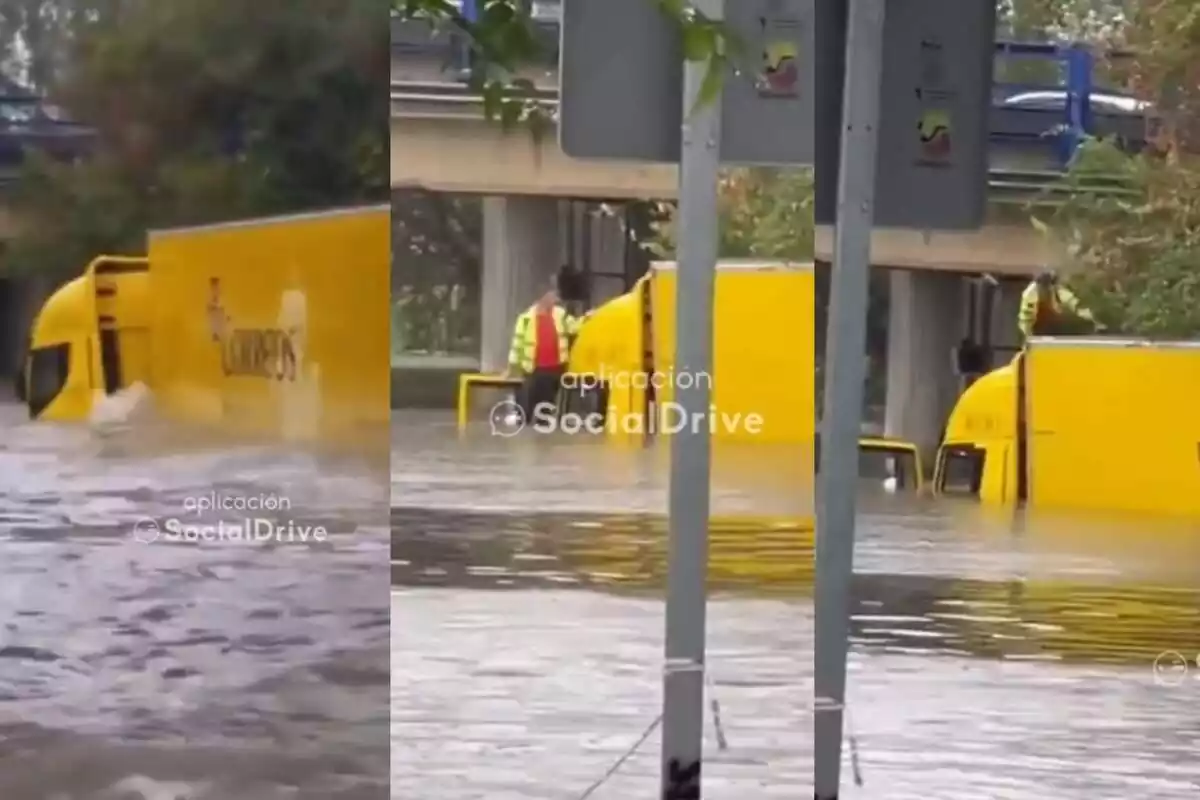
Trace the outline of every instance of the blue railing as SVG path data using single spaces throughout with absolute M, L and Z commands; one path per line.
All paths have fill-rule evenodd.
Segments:
M 1120 90 L 1106 89 L 1098 92 L 1095 83 L 1096 55 L 1090 47 L 1077 43 L 999 41 L 995 46 L 998 60 L 1050 62 L 1055 65 L 1060 80 L 1053 84 L 1036 84 L 1009 82 L 997 79 L 994 89 L 994 100 L 1004 107 L 1051 108 L 1061 111 L 1061 118 L 1054 132 L 1056 155 L 1061 166 L 1068 164 L 1081 142 L 1089 135 L 1116 135 L 1128 148 L 1137 149 L 1144 145 L 1147 104 Z M 1109 51 L 1103 55 L 1110 61 L 1133 58 L 1129 51 Z M 1093 100 L 1102 97 L 1107 102 L 1098 109 Z M 993 131 L 1004 136 L 1008 131 Z

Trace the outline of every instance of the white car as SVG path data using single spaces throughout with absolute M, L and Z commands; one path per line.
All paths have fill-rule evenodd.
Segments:
M 1067 106 L 1067 90 L 1041 90 L 1018 93 L 1004 99 L 1001 103 L 1001 107 L 1042 110 L 1063 110 Z M 1144 115 L 1153 111 L 1153 104 L 1139 99 L 1123 95 L 1101 92 L 1091 92 L 1090 103 L 1093 110 L 1105 113 L 1128 115 Z

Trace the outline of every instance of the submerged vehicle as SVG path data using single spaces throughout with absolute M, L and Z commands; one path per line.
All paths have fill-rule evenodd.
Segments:
M 813 264 L 722 260 L 716 267 L 712 374 L 691 375 L 678 371 L 675 362 L 675 263 L 657 262 L 628 292 L 596 308 L 586 318 L 571 350 L 563 409 L 592 419 L 588 430 L 617 443 L 643 444 L 649 440 L 669 436 L 681 418 L 672 412 L 674 389 L 689 382 L 704 381 L 712 391 L 707 423 L 714 442 L 714 469 L 743 472 L 761 469 L 793 487 L 813 482 L 816 450 L 815 277 Z M 860 462 L 863 475 L 883 482 L 890 490 L 922 491 L 924 474 L 917 448 L 908 442 L 868 436 L 860 441 Z M 457 411 L 460 426 L 466 427 L 472 391 L 480 388 L 510 390 L 520 387 L 520 380 L 492 375 L 462 375 Z
M 971 497 L 985 503 L 1080 511 L 1092 510 L 1200 516 L 1200 424 L 1194 412 L 1200 399 L 1200 342 L 1158 342 L 1136 338 L 1034 338 L 1011 363 L 982 377 L 965 391 L 950 415 L 935 465 L 934 486 L 936 493 Z
M 607 436 L 635 436 L 665 427 L 655 424 L 655 416 L 672 405 L 675 387 L 701 380 L 711 388 L 711 413 L 720 424 L 709 426 L 715 440 L 812 446 L 815 436 L 815 369 L 812 312 L 815 301 L 814 265 L 731 261 L 718 263 L 715 283 L 714 344 L 711 374 L 687 374 L 677 371 L 675 361 L 675 263 L 656 263 L 630 292 L 596 309 L 586 320 L 572 349 L 568 370 L 580 389 L 564 400 L 567 408 L 581 408 L 605 418 L 620 418 L 623 423 L 603 426 Z
M 388 426 L 390 320 L 386 304 L 375 302 L 389 292 L 390 209 L 370 207 L 149 232 L 146 257 L 100 256 L 49 298 L 34 320 L 24 374 L 24 396 L 31 419 L 61 422 L 86 422 L 105 398 L 139 385 L 148 389 L 157 415 L 167 420 L 216 427 L 230 434 L 289 440 L 371 440 Z

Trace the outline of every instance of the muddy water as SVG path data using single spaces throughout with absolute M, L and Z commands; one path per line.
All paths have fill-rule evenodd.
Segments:
M 382 465 L 260 448 L 187 447 L 161 430 L 70 430 L 25 424 L 19 407 L 0 406 L 0 604 L 5 620 L 0 659 L 0 797 L 11 800 L 362 798 L 387 798 L 387 725 L 386 481 Z M 207 526 L 236 525 L 248 515 L 293 524 L 291 535 L 255 542 Z M 196 531 L 190 543 L 166 531 L 148 544 L 149 520 L 164 526 L 174 517 Z M 191 509 L 215 496 L 228 511 L 198 513 Z M 275 509 L 238 509 L 257 502 Z M 324 528 L 324 542 L 311 532 Z
M 847 770 L 844 796 L 863 800 L 917 798 L 1042 800 L 1048 798 L 1194 797 L 1200 787 L 1200 726 L 1193 713 L 1200 696 L 1200 532 L 1143 521 L 1039 517 L 1020 520 L 961 504 L 935 505 L 865 488 L 855 591 L 849 713 L 864 785 L 853 787 Z M 393 423 L 392 772 L 394 798 L 578 798 L 634 743 L 659 712 L 664 554 L 665 465 L 662 456 L 561 441 L 499 440 L 480 430 L 460 439 L 445 416 L 409 415 Z M 729 749 L 719 750 L 711 725 L 706 734 L 705 798 L 804 797 L 811 792 L 813 535 L 804 521 L 808 503 L 769 475 L 792 471 L 796 454 L 780 453 L 717 471 L 711 551 L 710 665 Z M 655 792 L 659 739 L 654 734 L 592 798 L 644 797 Z M 1165 650 L 1193 659 L 1189 673 L 1153 676 L 1152 663 Z

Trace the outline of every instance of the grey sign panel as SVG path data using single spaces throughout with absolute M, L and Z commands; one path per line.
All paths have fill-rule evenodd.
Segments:
M 736 53 L 737 71 L 726 76 L 722 112 L 722 160 L 729 163 L 771 165 L 808 165 L 813 162 L 815 103 L 814 17 L 817 0 L 727 0 L 725 5 L 726 23 L 743 50 Z
M 982 225 L 986 216 L 989 130 L 995 25 L 995 0 L 889 0 L 887 5 L 874 222 L 878 226 L 926 229 L 973 229 Z M 818 166 L 817 222 L 832 223 L 836 204 L 836 162 L 826 162 L 840 150 L 832 141 L 840 124 L 840 93 L 835 114 L 829 102 L 822 102 L 822 137 L 829 137 Z
M 682 118 L 682 42 L 676 25 L 659 10 L 654 0 L 565 0 L 562 13 L 560 60 L 559 140 L 563 151 L 572 157 L 661 162 L 678 162 L 680 154 L 680 129 Z
M 682 117 L 682 39 L 678 25 L 663 15 L 653 0 L 564 0 L 560 55 L 560 145 L 570 157 L 675 163 L 679 161 Z M 729 0 L 726 10 L 726 22 L 742 46 L 736 70 L 725 76 L 721 159 L 727 163 L 790 165 L 813 163 L 814 80 L 814 0 Z

